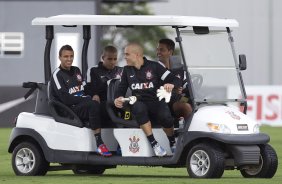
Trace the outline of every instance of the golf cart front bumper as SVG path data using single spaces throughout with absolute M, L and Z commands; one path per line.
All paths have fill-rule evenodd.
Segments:
M 204 132 L 187 132 L 184 137 L 184 145 L 186 145 L 192 142 L 194 142 L 194 140 L 205 139 L 218 142 L 219 144 L 224 146 L 224 150 L 227 156 L 227 158 L 233 158 L 231 159 L 226 159 L 230 161 L 232 162 L 227 164 L 228 165 L 239 167 L 246 165 L 257 165 L 259 164 L 260 156 L 260 149 L 259 145 L 267 144 L 270 140 L 269 136 L 263 133 L 253 134 L 224 134 Z
M 189 131 L 191 132 L 186 132 L 183 138 L 184 142 L 184 144 L 188 144 L 192 141 L 198 139 L 206 139 L 204 138 L 215 140 L 226 144 L 237 145 L 254 145 L 265 144 L 269 142 L 270 138 L 267 134 L 262 133 L 254 134 L 227 134 L 217 133 L 207 132 L 193 131 Z

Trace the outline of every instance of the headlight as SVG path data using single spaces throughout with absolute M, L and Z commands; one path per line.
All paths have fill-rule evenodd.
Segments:
M 221 133 L 230 134 L 231 132 L 231 131 L 227 126 L 223 124 L 207 123 L 207 125 L 211 131 L 217 133 Z
M 255 124 L 254 128 L 253 129 L 254 134 L 255 133 L 259 133 L 260 131 L 260 125 L 259 124 Z

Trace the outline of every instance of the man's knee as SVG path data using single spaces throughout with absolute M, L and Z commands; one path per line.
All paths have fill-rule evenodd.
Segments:
M 162 105 L 161 108 L 158 109 L 158 119 L 160 123 L 162 126 L 162 127 L 166 128 L 170 128 L 173 127 L 173 122 L 174 120 L 167 105 Z
M 179 118 L 179 117 L 183 117 L 185 118 L 189 116 L 192 112 L 192 108 L 190 104 L 181 102 L 175 102 L 173 105 L 173 110 L 175 115 Z
M 143 115 L 147 114 L 147 108 L 145 104 L 141 102 L 137 102 L 132 106 L 132 110 L 131 108 L 133 115 L 136 115 L 134 116 L 141 114 L 139 115 Z
M 99 111 L 100 109 L 100 105 L 97 101 L 93 100 L 87 102 L 87 106 L 90 110 L 95 111 Z
M 141 102 L 136 102 L 132 107 L 131 112 L 132 110 L 132 113 L 136 120 L 139 125 L 142 125 L 148 122 L 149 120 L 148 114 L 148 110 L 145 104 Z

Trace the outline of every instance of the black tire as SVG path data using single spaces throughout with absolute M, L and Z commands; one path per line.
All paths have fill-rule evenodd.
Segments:
M 23 142 L 19 144 L 18 144 L 13 151 L 12 156 L 12 167 L 14 171 L 15 174 L 21 176 L 42 176 L 46 174 L 48 170 L 49 166 L 49 162 L 47 162 L 41 150 L 36 144 L 29 142 Z
M 260 158 L 260 165 L 249 169 L 244 169 L 240 170 L 241 173 L 243 177 L 248 178 L 272 178 L 275 174 L 277 170 L 278 164 L 278 160 L 277 155 L 275 151 L 270 145 L 266 144 L 267 145 L 261 145 L 260 148 L 261 157 Z
M 220 148 L 216 146 L 218 145 L 212 144 L 210 145 L 202 143 L 200 144 L 195 146 L 189 151 L 186 162 L 187 170 L 190 177 L 195 178 L 220 178 L 223 174 L 224 173 L 225 161 L 224 155 Z
M 73 173 L 79 175 L 84 175 L 82 174 L 89 175 L 102 175 L 105 171 L 106 169 L 102 166 L 74 166 L 76 167 L 72 169 Z

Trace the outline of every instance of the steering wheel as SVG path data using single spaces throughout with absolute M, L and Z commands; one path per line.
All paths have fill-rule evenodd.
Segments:
M 200 90 L 200 88 L 201 88 L 203 83 L 203 79 L 202 75 L 198 74 L 193 74 L 191 75 L 191 79 L 194 89 L 196 90 Z

